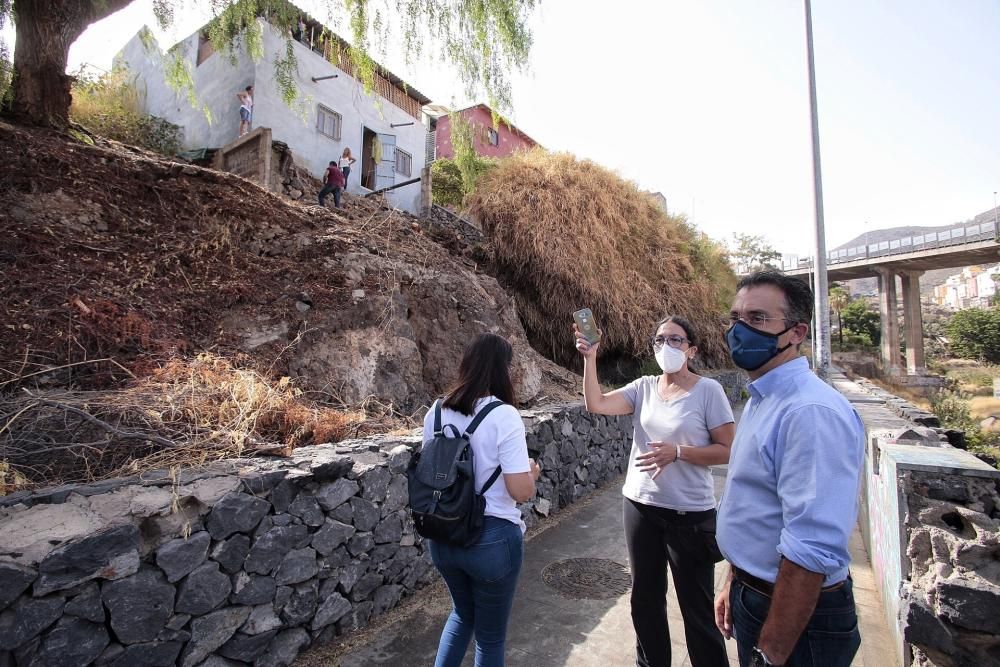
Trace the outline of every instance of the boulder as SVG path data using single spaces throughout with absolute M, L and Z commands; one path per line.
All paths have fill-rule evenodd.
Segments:
M 156 564 L 165 572 L 168 582 L 174 583 L 186 576 L 205 561 L 211 541 L 209 534 L 205 531 L 200 531 L 185 539 L 181 538 L 168 541 L 159 548 L 156 553 Z
M 10 651 L 22 646 L 38 636 L 41 632 L 58 620 L 62 614 L 65 604 L 65 599 L 56 596 L 45 598 L 29 598 L 21 597 L 7 609 L 0 613 L 0 651 Z
M 105 583 L 102 588 L 102 596 L 104 604 L 110 615 L 110 624 L 120 642 L 124 644 L 132 644 L 153 641 L 173 614 L 175 592 L 173 586 L 166 582 L 164 575 L 159 570 L 149 567 L 144 567 L 135 574 L 125 578 Z
M 110 640 L 104 625 L 71 616 L 64 616 L 46 636 L 41 643 L 33 663 L 47 666 L 84 667 L 97 659 L 108 645 Z
M 37 570 L 10 562 L 0 562 L 0 611 L 6 608 L 24 592 L 38 576 Z
M 271 506 L 266 500 L 245 494 L 233 492 L 225 496 L 215 504 L 209 517 L 207 527 L 209 532 L 214 539 L 224 539 L 235 533 L 248 533 L 253 530 L 268 512 Z
M 185 649 L 180 662 L 180 667 L 194 667 L 233 637 L 239 627 L 246 621 L 250 614 L 250 607 L 227 607 L 193 620 L 191 626 L 192 638 Z
M 139 568 L 139 530 L 133 525 L 123 525 L 106 529 L 55 549 L 39 564 L 39 575 L 34 584 L 34 596 L 42 596 L 55 591 L 73 587 L 93 579 L 116 580 L 136 573 Z
M 232 587 L 229 577 L 220 571 L 218 563 L 212 562 L 206 562 L 198 567 L 186 577 L 179 587 L 175 606 L 175 610 L 179 613 L 185 613 L 194 616 L 205 614 L 221 605 L 230 594 Z

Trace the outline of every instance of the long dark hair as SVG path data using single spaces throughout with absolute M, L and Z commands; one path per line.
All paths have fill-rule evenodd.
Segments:
M 513 356 L 513 351 L 509 342 L 501 336 L 489 332 L 478 335 L 465 350 L 459 367 L 458 380 L 445 396 L 443 406 L 466 415 L 473 415 L 477 399 L 491 395 L 510 405 L 515 403 L 514 389 L 510 373 L 510 366 Z
M 664 318 L 657 323 L 656 332 L 663 325 L 667 323 L 674 323 L 684 330 L 687 339 L 689 347 L 696 347 L 698 343 L 698 337 L 692 324 L 687 320 L 678 316 L 672 315 Z

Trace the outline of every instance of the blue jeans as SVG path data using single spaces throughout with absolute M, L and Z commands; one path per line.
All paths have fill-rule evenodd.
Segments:
M 861 643 L 853 594 L 853 582 L 849 577 L 842 587 L 828 592 L 821 592 L 814 612 L 793 650 L 792 654 L 785 663 L 786 667 L 849 667 Z M 749 666 L 752 649 L 756 643 L 768 612 L 771 599 L 735 579 L 730 587 L 730 602 L 736 642 L 741 667 Z
M 351 169 L 351 167 L 350 166 L 346 166 L 342 168 L 343 175 L 344 173 L 345 188 L 346 190 L 346 185 L 348 180 Z
M 325 206 L 325 197 L 332 192 L 334 199 L 335 207 L 340 209 L 341 199 L 341 188 L 339 187 L 328 184 L 321 189 L 318 196 L 320 206 Z
M 477 543 L 469 549 L 428 540 L 432 560 L 446 582 L 452 598 L 453 608 L 441 635 L 434 667 L 460 667 L 473 633 L 476 640 L 475 667 L 503 667 L 507 626 L 523 557 L 523 538 L 520 526 L 503 519 L 486 516 L 484 529 Z

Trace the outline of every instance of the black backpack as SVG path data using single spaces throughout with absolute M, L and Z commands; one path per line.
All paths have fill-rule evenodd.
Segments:
M 412 458 L 407 471 L 409 496 L 409 508 L 417 532 L 425 538 L 467 548 L 477 542 L 484 524 L 485 500 L 483 496 L 500 475 L 502 467 L 498 466 L 479 492 L 475 488 L 475 466 L 470 437 L 490 411 L 502 405 L 503 401 L 494 401 L 481 408 L 463 434 L 451 423 L 442 427 L 441 400 L 435 403 L 434 434 Z M 452 437 L 446 434 L 448 427 L 453 431 Z

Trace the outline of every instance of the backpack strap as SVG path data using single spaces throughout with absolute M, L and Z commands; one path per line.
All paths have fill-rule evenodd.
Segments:
M 438 399 L 434 405 L 434 436 L 439 437 L 443 435 L 442 426 L 442 408 L 441 406 L 442 400 Z
M 498 465 L 490 477 L 485 483 L 479 493 L 479 495 L 485 494 L 498 478 L 501 473 L 501 466 Z
M 476 415 L 473 420 L 465 430 L 464 435 L 467 437 L 471 436 L 489 413 L 494 409 L 505 404 L 501 400 L 496 400 L 483 407 Z

